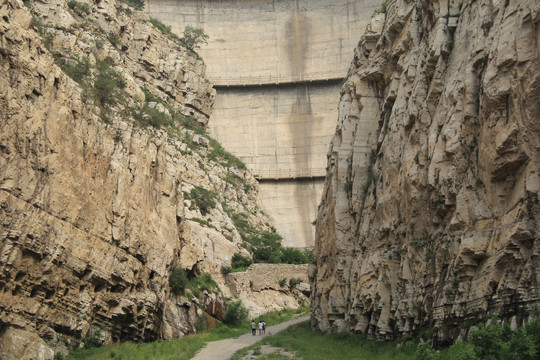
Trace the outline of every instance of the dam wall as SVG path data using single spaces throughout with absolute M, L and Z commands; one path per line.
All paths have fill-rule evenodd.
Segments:
M 277 230 L 284 237 L 284 246 L 309 247 L 314 246 L 314 222 L 326 171 L 328 147 L 336 126 L 337 110 L 341 85 L 353 57 L 353 52 L 372 14 L 381 4 L 382 0 L 225 0 L 221 1 L 205 0 L 147 0 L 146 9 L 151 15 L 171 27 L 172 31 L 181 35 L 186 25 L 201 27 L 209 37 L 208 44 L 197 50 L 207 65 L 207 75 L 217 90 L 215 105 L 209 121 L 211 134 L 229 151 L 243 160 L 259 180 L 261 187 L 261 199 L 270 216 L 275 220 Z

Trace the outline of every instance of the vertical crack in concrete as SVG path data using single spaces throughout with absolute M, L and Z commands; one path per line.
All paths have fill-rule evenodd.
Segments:
M 305 54 L 308 48 L 309 40 L 309 22 L 306 16 L 299 11 L 298 0 L 295 0 L 295 12 L 291 15 L 287 21 L 286 26 L 287 33 L 286 50 L 285 52 L 288 56 L 290 76 L 294 79 L 303 79 L 305 76 L 305 64 L 306 58 Z
M 310 89 L 310 85 L 306 84 L 297 85 L 296 94 L 296 102 L 292 104 L 290 125 L 289 130 L 292 136 L 293 158 L 295 163 L 290 166 L 298 176 L 307 176 L 312 169 L 311 153 L 312 147 L 311 141 L 315 135 L 313 131 L 313 121 L 314 121 L 311 104 Z M 298 209 L 297 213 L 300 218 L 299 225 L 305 242 L 304 247 L 308 242 L 312 244 L 313 238 L 313 231 L 309 217 L 312 207 L 314 206 L 312 197 L 308 196 L 312 191 L 312 182 L 297 180 L 294 185 L 293 189 L 294 195 L 294 206 Z

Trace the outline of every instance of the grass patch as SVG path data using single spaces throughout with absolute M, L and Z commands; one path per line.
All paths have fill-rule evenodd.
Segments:
M 209 159 L 216 161 L 220 163 L 225 166 L 232 166 L 236 167 L 240 169 L 246 169 L 245 163 L 224 149 L 219 142 L 212 138 L 208 137 L 208 139 L 212 148 L 208 155 Z
M 98 348 L 88 349 L 78 349 L 69 354 L 66 358 L 68 360 L 97 360 L 114 359 L 137 360 L 149 359 L 172 360 L 186 360 L 190 359 L 208 342 L 237 337 L 243 334 L 251 332 L 250 322 L 246 322 L 234 327 L 223 325 L 218 326 L 218 328 L 191 335 L 186 336 L 182 338 L 170 341 L 158 341 L 150 343 L 135 343 L 113 344 Z M 264 315 L 264 319 L 268 325 L 274 325 L 290 319 L 297 316 L 307 314 L 310 308 L 301 308 L 299 309 L 287 309 L 282 311 L 269 313 Z
M 159 341 L 151 343 L 141 343 L 137 344 L 131 343 L 126 343 L 118 345 L 111 345 L 99 348 L 84 350 L 76 350 L 68 355 L 66 359 L 75 360 L 97 360 L 114 359 L 137 360 L 142 359 L 183 360 L 187 360 L 193 357 L 196 352 L 200 349 L 208 342 L 220 339 L 219 335 L 215 335 L 209 332 L 199 333 L 171 341 Z
M 411 360 L 415 358 L 416 347 L 416 343 L 411 343 L 398 348 L 395 343 L 380 342 L 367 339 L 364 335 L 356 334 L 328 334 L 312 330 L 308 321 L 290 327 L 276 335 L 266 337 L 261 341 L 245 349 L 238 351 L 230 360 L 239 360 L 249 351 L 266 344 L 282 348 L 288 351 L 296 352 L 295 358 L 315 360 L 367 359 L 372 360 Z
M 151 108 L 147 102 L 141 107 L 133 108 L 131 112 L 131 116 L 135 119 L 140 126 L 145 127 L 150 126 L 158 129 L 163 127 L 167 127 L 173 125 L 173 120 L 169 118 L 166 113 L 162 112 L 155 108 Z
M 211 224 L 208 220 L 197 218 L 191 218 L 187 220 L 196 222 L 203 226 L 213 228 L 215 229 L 215 226 Z
M 295 309 L 287 309 L 279 311 L 274 311 L 261 315 L 261 319 L 262 317 L 268 326 L 275 325 L 292 319 L 300 316 L 309 315 L 310 308 L 306 306 Z
M 180 39 L 176 34 L 172 32 L 171 27 L 171 26 L 166 25 L 162 22 L 159 20 L 155 18 L 151 18 L 150 17 L 149 22 L 153 25 L 159 30 L 166 36 L 179 43 L 181 43 Z

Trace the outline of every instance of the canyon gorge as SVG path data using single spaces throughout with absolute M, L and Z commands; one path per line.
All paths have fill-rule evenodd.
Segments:
M 240 298 L 254 317 L 269 311 L 311 304 L 311 327 L 328 332 L 362 332 L 373 338 L 390 340 L 423 332 L 439 347 L 467 337 L 470 327 L 496 317 L 515 328 L 526 323 L 540 300 L 538 284 L 540 224 L 540 4 L 534 0 L 243 0 L 195 1 L 149 0 L 145 2 L 105 0 L 0 0 L 0 358 L 49 359 L 83 345 L 85 339 L 99 332 L 103 342 L 171 340 L 217 324 L 230 302 Z M 228 273 L 234 256 L 252 259 L 259 243 L 282 236 L 284 246 L 315 249 L 316 265 L 253 264 L 244 271 Z M 180 38 L 187 25 L 199 27 L 209 35 L 208 45 L 194 51 Z M 170 276 L 180 270 L 192 281 L 214 280 L 177 294 Z

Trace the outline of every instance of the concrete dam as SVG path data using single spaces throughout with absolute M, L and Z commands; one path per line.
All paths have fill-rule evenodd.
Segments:
M 211 134 L 229 151 L 244 161 L 259 180 L 261 201 L 275 221 L 277 230 L 283 237 L 283 245 L 301 248 L 313 247 L 317 206 L 321 197 L 326 169 L 328 147 L 335 129 L 341 84 L 346 75 L 353 56 L 353 52 L 372 14 L 381 6 L 382 0 L 147 0 L 146 9 L 151 16 L 170 26 L 175 33 L 181 35 L 186 24 L 202 28 L 210 37 L 207 45 L 198 50 L 207 65 L 207 75 L 217 89 L 217 96 L 209 124 Z

